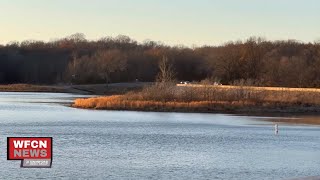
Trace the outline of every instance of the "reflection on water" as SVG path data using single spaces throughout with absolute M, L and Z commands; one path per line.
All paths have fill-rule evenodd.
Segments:
M 0 130 L 1 134 L 0 145 L 0 179 L 24 178 L 28 179 L 43 178 L 70 179 L 191 179 L 281 179 L 319 175 L 320 157 L 320 130 L 318 126 L 304 126 L 279 124 L 279 134 L 275 136 L 273 122 L 277 122 L 280 118 L 272 117 L 253 117 L 216 114 L 176 113 L 133 112 L 119 111 L 101 111 L 76 109 L 60 104 L 71 102 L 76 95 L 66 94 L 38 93 L 0 93 Z M 6 140 L 7 136 L 53 136 L 53 169 L 19 169 L 19 162 L 6 160 Z

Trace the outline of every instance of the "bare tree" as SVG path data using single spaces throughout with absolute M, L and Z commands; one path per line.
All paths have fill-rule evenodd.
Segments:
M 157 82 L 165 83 L 172 82 L 174 80 L 175 76 L 175 74 L 172 63 L 168 61 L 170 60 L 165 56 L 160 60 L 160 61 L 158 66 L 160 71 L 157 77 Z
M 127 57 L 121 51 L 117 50 L 101 50 L 96 52 L 93 58 L 97 61 L 97 70 L 100 76 L 105 80 L 105 81 L 107 85 L 110 81 L 110 77 L 111 73 L 113 73 L 117 71 L 124 71 L 127 67 Z
M 74 83 L 76 80 L 77 72 L 78 64 L 77 64 L 79 60 L 78 53 L 75 51 L 73 51 L 71 55 L 72 59 L 72 60 L 69 65 L 69 69 L 71 77 L 71 83 Z
M 66 39 L 77 43 L 84 42 L 86 41 L 86 36 L 82 33 L 76 33 L 71 35 L 67 37 L 66 38 Z

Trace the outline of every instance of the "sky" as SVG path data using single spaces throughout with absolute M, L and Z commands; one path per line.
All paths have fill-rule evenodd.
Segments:
M 171 45 L 185 45 L 189 46 L 218 45 L 229 41 L 244 40 L 252 36 L 264 37 L 269 40 L 282 40 L 293 39 L 305 42 L 313 42 L 320 39 L 320 0 L 315 0 L 0 0 L 0 45 L 11 41 L 38 40 L 49 41 L 76 33 L 84 33 L 88 39 L 94 40 L 107 36 L 127 35 L 140 42 L 149 39 Z

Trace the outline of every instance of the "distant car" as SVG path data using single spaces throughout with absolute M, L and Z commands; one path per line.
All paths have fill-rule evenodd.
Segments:
M 216 86 L 223 85 L 220 83 L 214 82 L 214 84 L 212 85 Z
M 181 81 L 180 84 L 192 84 L 188 81 Z

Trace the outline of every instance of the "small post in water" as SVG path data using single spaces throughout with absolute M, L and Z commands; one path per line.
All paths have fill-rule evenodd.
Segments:
M 275 124 L 274 128 L 275 134 L 276 135 L 278 135 L 278 124 Z

